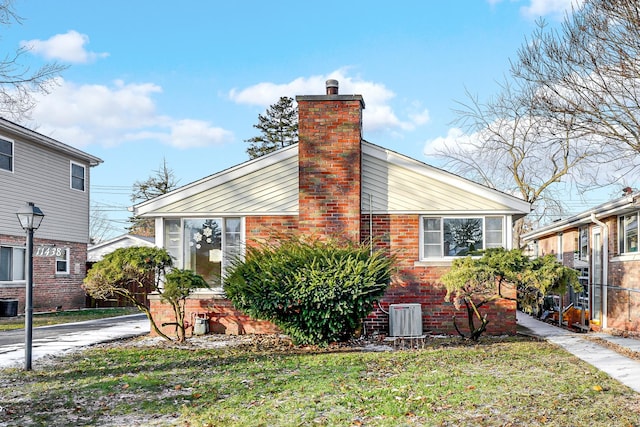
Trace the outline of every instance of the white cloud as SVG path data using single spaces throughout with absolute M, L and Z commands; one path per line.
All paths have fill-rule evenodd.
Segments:
M 476 134 L 469 135 L 459 128 L 449 128 L 446 136 L 442 137 L 438 137 L 434 139 L 426 141 L 423 150 L 424 155 L 428 157 L 435 157 L 438 152 L 442 151 L 448 147 L 467 145 L 471 146 L 472 142 L 477 140 L 478 135 Z
M 76 31 L 71 30 L 64 34 L 57 34 L 46 40 L 40 40 L 36 39 L 20 42 L 21 46 L 28 49 L 35 54 L 40 55 L 49 60 L 59 60 L 72 63 L 89 63 L 94 61 L 99 58 L 107 57 L 109 53 L 97 53 L 85 50 L 85 45 L 89 43 L 89 37 Z
M 33 121 L 32 126 L 42 133 L 76 147 L 85 147 L 92 144 L 115 146 L 123 143 L 149 139 L 156 140 L 165 144 L 180 148 L 200 147 L 221 144 L 232 140 L 232 133 L 203 121 L 176 119 L 158 114 L 153 96 L 162 92 L 162 88 L 152 83 L 128 84 L 118 80 L 111 85 L 79 85 L 59 79 L 59 85 L 47 95 L 40 95 L 36 107 L 32 113 Z
M 180 148 L 205 147 L 215 145 L 232 139 L 232 133 L 221 128 L 213 127 L 208 123 L 204 121 L 185 119 L 172 123 L 171 128 L 171 137 L 169 144 L 175 147 Z
M 579 7 L 583 2 L 583 0 L 531 0 L 530 6 L 524 6 L 520 9 L 523 15 L 534 18 L 546 16 L 564 17 L 565 12 L 570 12 L 572 7 Z
M 347 74 L 348 68 L 342 68 L 326 75 L 320 75 L 296 78 L 290 82 L 280 84 L 269 82 L 262 82 L 240 90 L 232 89 L 229 93 L 229 98 L 236 103 L 259 106 L 266 108 L 277 101 L 282 96 L 287 96 L 325 94 L 325 82 L 329 79 L 335 79 L 339 81 L 339 94 L 358 94 L 363 96 L 366 105 L 363 115 L 363 125 L 366 131 L 389 131 L 393 132 L 397 130 L 408 131 L 414 130 L 418 126 L 423 125 L 429 121 L 429 111 L 417 105 L 409 105 L 409 111 L 404 118 L 399 118 L 391 104 L 396 94 L 383 84 L 364 80 L 358 77 L 353 77 Z

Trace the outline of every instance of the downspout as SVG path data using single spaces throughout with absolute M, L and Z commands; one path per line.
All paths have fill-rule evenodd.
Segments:
M 608 301 L 607 297 L 608 283 L 608 268 L 609 258 L 608 254 L 609 250 L 608 235 L 608 229 L 605 223 L 597 219 L 595 213 L 591 213 L 591 220 L 597 225 L 601 227 L 603 239 L 602 243 L 603 247 L 602 252 L 602 277 L 603 275 L 602 294 L 602 329 L 607 329 L 607 313 Z

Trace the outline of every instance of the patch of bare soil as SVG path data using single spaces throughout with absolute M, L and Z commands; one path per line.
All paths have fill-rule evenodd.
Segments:
M 393 344 L 376 338 L 364 339 L 355 339 L 342 343 L 334 343 L 325 347 L 311 346 L 295 346 L 290 338 L 285 335 L 272 334 L 254 335 L 236 335 L 210 334 L 190 337 L 184 342 L 170 341 L 157 337 L 142 337 L 99 344 L 93 347 L 103 348 L 118 347 L 140 347 L 186 349 L 212 349 L 230 347 L 244 350 L 281 353 L 300 353 L 324 351 L 390 351 L 394 350 Z

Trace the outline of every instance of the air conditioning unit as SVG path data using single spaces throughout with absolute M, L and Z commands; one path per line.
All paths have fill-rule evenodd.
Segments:
M 391 304 L 389 307 L 389 322 L 390 336 L 395 337 L 414 337 L 423 335 L 422 322 L 422 313 L 421 304 L 416 303 L 414 304 Z

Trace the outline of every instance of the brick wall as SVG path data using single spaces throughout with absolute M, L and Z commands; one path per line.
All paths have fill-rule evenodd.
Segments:
M 85 307 L 85 293 L 81 286 L 86 273 L 86 258 L 87 248 L 85 244 L 71 242 L 37 239 L 37 231 L 34 240 L 34 251 L 40 245 L 51 245 L 57 247 L 70 249 L 69 274 L 55 274 L 55 257 L 33 257 L 33 307 L 35 312 L 44 311 L 50 311 L 58 309 L 76 309 Z M 0 284 L 0 298 L 18 299 L 18 313 L 24 313 L 25 297 L 25 282 L 18 284 Z M 24 246 L 26 237 L 0 236 L 0 245 Z
M 186 301 L 185 311 L 186 331 L 187 336 L 192 335 L 195 317 L 202 317 L 206 319 L 211 333 L 230 334 L 234 335 L 247 334 L 264 334 L 277 333 L 279 329 L 269 322 L 256 320 L 234 309 L 230 301 L 222 296 L 209 293 L 192 294 Z M 176 336 L 175 326 L 171 325 L 162 327 L 162 322 L 175 322 L 175 316 L 169 304 L 162 303 L 158 295 L 149 295 L 152 316 L 162 332 L 171 337 Z M 150 335 L 156 335 L 154 331 Z
M 421 303 L 423 330 L 435 333 L 456 334 L 453 322 L 454 315 L 458 320 L 458 324 L 462 331 L 468 331 L 466 309 L 456 309 L 453 303 L 445 300 L 446 291 L 438 279 L 449 270 L 448 265 L 430 265 L 419 262 L 419 215 L 374 215 L 373 222 L 374 237 L 380 237 L 383 245 L 396 255 L 398 271 L 393 278 L 392 284 L 379 304 L 365 321 L 365 328 L 368 333 L 375 331 L 387 335 L 389 328 L 389 304 Z M 480 311 L 488 313 L 489 323 L 487 329 L 487 334 L 516 334 L 516 302 L 508 299 L 500 299 L 485 307 Z M 515 298 L 515 290 L 503 290 L 506 297 Z M 368 216 L 363 214 L 363 219 L 368 220 Z M 476 320 L 476 326 L 480 323 Z
M 245 227 L 247 239 L 247 244 L 266 242 L 271 241 L 275 237 L 292 234 L 296 233 L 298 228 L 298 216 L 250 216 L 245 218 Z

